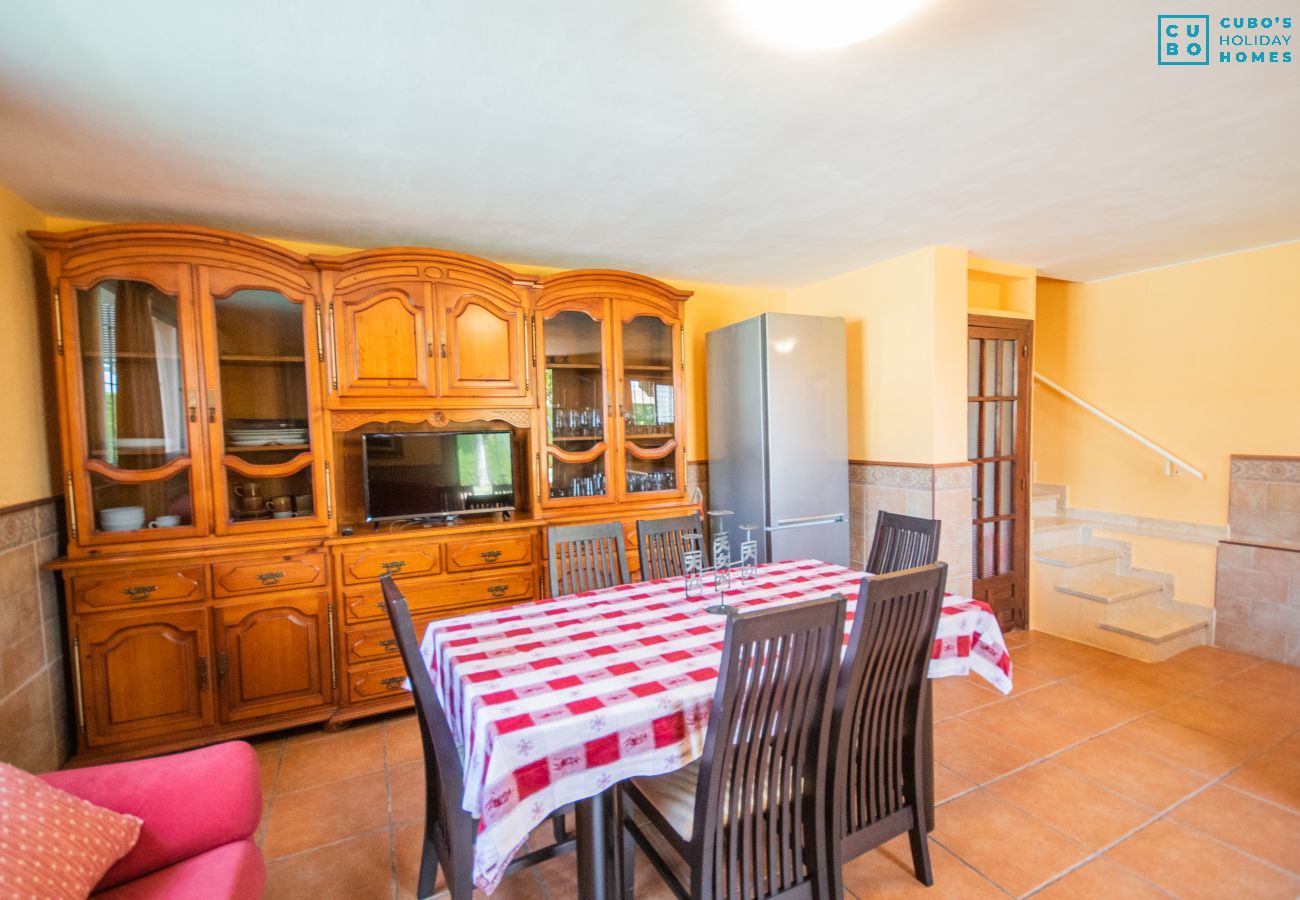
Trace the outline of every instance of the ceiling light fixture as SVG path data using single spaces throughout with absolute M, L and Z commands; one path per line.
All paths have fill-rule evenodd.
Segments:
M 864 40 L 894 25 L 923 5 L 927 0 L 725 0 L 733 16 L 756 38 L 766 43 L 798 51 L 824 50 L 847 46 Z

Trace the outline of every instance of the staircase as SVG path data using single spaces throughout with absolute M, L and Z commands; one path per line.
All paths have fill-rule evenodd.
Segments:
M 1033 488 L 1032 511 L 1030 618 L 1032 628 L 1148 662 L 1160 662 L 1192 647 L 1208 643 L 1213 611 L 1196 605 L 1179 603 L 1174 597 L 1174 579 L 1170 574 L 1133 568 L 1129 543 L 1095 536 L 1093 532 L 1106 527 L 1065 515 L 1067 490 L 1064 486 L 1037 484 Z

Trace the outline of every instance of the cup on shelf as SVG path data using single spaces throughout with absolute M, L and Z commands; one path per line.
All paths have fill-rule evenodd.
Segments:
M 293 497 L 286 495 L 282 495 L 270 499 L 265 502 L 265 508 L 274 514 L 283 513 L 289 513 L 291 516 L 293 509 Z
M 260 499 L 262 491 L 262 485 L 258 482 L 246 482 L 248 483 L 235 484 L 233 488 L 235 495 L 243 499 Z
M 148 528 L 158 528 L 175 527 L 181 525 L 181 517 L 178 515 L 166 515 L 160 516 L 149 522 Z
M 265 501 L 259 496 L 254 496 L 250 497 L 244 497 L 240 498 L 240 506 L 242 512 L 249 513 L 257 513 L 265 510 Z
M 314 496 L 311 493 L 293 496 L 293 508 L 296 514 L 302 516 L 308 515 L 314 512 Z

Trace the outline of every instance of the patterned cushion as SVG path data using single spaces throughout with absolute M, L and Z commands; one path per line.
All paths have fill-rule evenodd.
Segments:
M 105 872 L 135 845 L 142 823 L 139 818 L 107 810 L 65 792 L 14 766 L 0 763 L 0 897 L 21 896 L 57 898 L 86 898 Z

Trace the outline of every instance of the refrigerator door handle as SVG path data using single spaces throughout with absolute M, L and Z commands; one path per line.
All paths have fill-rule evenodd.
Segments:
M 808 516 L 778 519 L 775 525 L 765 527 L 768 532 L 820 525 L 841 523 L 846 521 L 846 513 L 833 513 Z

